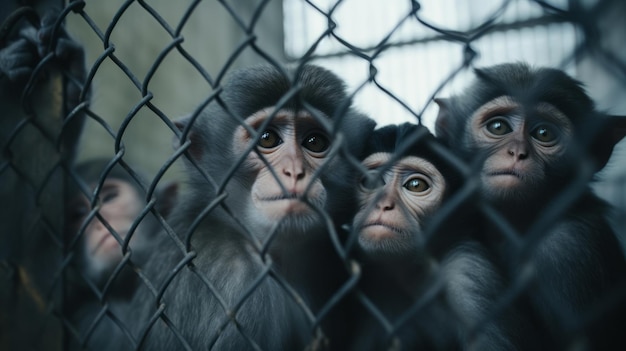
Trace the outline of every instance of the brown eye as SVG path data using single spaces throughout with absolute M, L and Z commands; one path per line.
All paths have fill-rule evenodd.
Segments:
M 311 151 L 316 153 L 320 153 L 326 151 L 330 144 L 330 142 L 327 137 L 321 134 L 316 133 L 310 135 L 306 137 L 302 144 L 302 146 Z
M 550 127 L 545 125 L 541 125 L 533 130 L 530 135 L 535 139 L 541 142 L 548 143 L 555 141 L 557 138 L 557 133 Z
M 504 135 L 509 133 L 513 131 L 511 127 L 505 120 L 501 119 L 495 119 L 490 121 L 489 121 L 486 127 L 489 132 L 495 135 Z
M 257 144 L 259 146 L 263 148 L 273 148 L 281 144 L 282 140 L 276 132 L 272 130 L 265 130 L 261 135 Z
M 408 180 L 408 181 L 403 184 L 403 187 L 412 192 L 423 192 L 429 189 L 431 187 L 430 186 L 427 181 L 423 178 L 419 177 L 415 177 Z

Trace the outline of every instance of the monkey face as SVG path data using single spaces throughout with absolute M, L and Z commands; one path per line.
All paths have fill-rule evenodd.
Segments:
M 106 179 L 100 194 L 100 207 L 98 211 L 100 215 L 115 232 L 124 240 L 136 217 L 140 213 L 143 202 L 137 191 L 132 185 L 125 181 L 117 179 Z M 105 224 L 96 217 L 90 217 L 85 229 L 83 239 L 83 254 L 85 259 L 92 271 L 98 272 L 116 265 L 122 258 L 121 246 L 111 233 Z M 87 198 L 81 195 L 70 203 L 68 207 L 68 227 L 74 234 L 78 231 L 90 212 L 90 205 Z
M 313 207 L 325 207 L 328 192 L 315 172 L 326 160 L 331 144 L 328 134 L 312 115 L 306 112 L 295 113 L 288 110 L 280 110 L 273 118 L 271 109 L 264 109 L 250 116 L 246 121 L 258 134 L 252 135 L 242 126 L 235 131 L 235 155 L 249 152 L 242 167 L 250 180 L 250 199 L 247 206 L 247 217 L 254 225 L 267 226 L 279 223 L 287 230 L 304 231 L 322 220 Z M 247 151 L 251 145 L 255 147 Z
M 524 199 L 533 196 L 546 185 L 548 168 L 562 157 L 571 139 L 572 127 L 570 120 L 555 107 L 547 103 L 538 103 L 530 108 L 526 108 L 509 97 L 503 96 L 487 102 L 472 115 L 470 122 L 470 147 L 479 152 L 485 152 L 481 180 L 485 194 L 489 197 L 497 199 Z
M 420 237 L 421 230 L 425 217 L 440 206 L 444 195 L 446 186 L 444 177 L 431 162 L 419 157 L 413 156 L 404 157 L 390 167 L 386 165 L 392 157 L 392 153 L 375 153 L 365 159 L 362 164 L 371 172 L 363 177 L 359 190 L 359 211 L 355 217 L 354 228 L 359 233 L 358 238 L 359 245 L 367 253 L 379 255 L 394 255 L 416 249 L 424 238 Z

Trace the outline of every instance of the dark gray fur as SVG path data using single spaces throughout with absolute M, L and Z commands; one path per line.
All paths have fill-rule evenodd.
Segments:
M 356 256 L 363 265 L 359 288 L 397 329 L 388 336 L 380 322 L 356 298 L 352 302 L 355 310 L 352 314 L 354 329 L 351 350 L 382 350 L 393 346 L 405 350 L 517 350 L 519 344 L 517 331 L 522 324 L 510 316 L 499 317 L 494 315 L 492 307 L 499 297 L 503 288 L 501 272 L 497 270 L 485 248 L 471 237 L 472 220 L 465 217 L 465 206 L 454 211 L 454 220 L 446 219 L 446 224 L 437 228 L 430 228 L 432 211 L 421 218 L 409 218 L 422 226 L 424 231 L 435 230 L 427 243 L 417 245 L 411 254 L 372 255 L 357 248 Z M 375 131 L 368 143 L 364 157 L 377 152 L 399 153 L 401 157 L 412 155 L 424 158 L 436 166 L 445 178 L 446 190 L 442 206 L 456 194 L 462 184 L 460 172 L 436 151 L 439 141 L 422 126 L 407 124 L 387 126 Z M 408 314 L 419 301 L 424 305 Z M 424 134 L 414 142 L 408 143 L 418 133 Z M 424 234 L 415 232 L 415 241 Z M 485 324 L 479 325 L 489 317 L 494 318 Z
M 123 320 L 120 327 L 115 320 L 121 317 L 128 301 L 132 297 L 139 282 L 139 277 L 133 269 L 133 264 L 144 265 L 152 245 L 148 243 L 153 240 L 160 225 L 155 213 L 149 212 L 141 221 L 132 234 L 134 238 L 130 262 L 125 262 L 120 272 L 114 272 L 122 262 L 115 262 L 107 269 L 96 273 L 86 268 L 95 261 L 103 258 L 96 257 L 85 251 L 85 232 L 71 232 L 66 228 L 67 243 L 74 243 L 68 248 L 73 251 L 73 257 L 66 272 L 65 308 L 64 313 L 68 318 L 68 328 L 70 332 L 68 343 L 71 350 L 85 349 L 83 348 L 99 350 L 113 339 L 124 339 Z M 74 170 L 80 181 L 90 188 L 101 181 L 105 170 L 112 161 L 107 158 L 97 158 L 81 162 L 74 166 Z M 155 191 L 153 195 L 156 199 L 154 207 L 158 214 L 164 218 L 168 216 L 176 199 L 177 183 L 169 183 Z M 128 183 L 137 191 L 137 201 L 146 206 L 145 190 L 137 181 L 145 181 L 144 175 L 138 174 L 139 180 L 129 174 L 120 164 L 115 164 L 106 175 L 107 180 L 114 179 Z M 73 180 L 66 189 L 66 199 L 73 199 L 77 196 L 85 195 L 91 201 L 92 193 L 84 194 Z M 77 215 L 74 208 L 66 205 L 66 226 L 71 222 L 77 220 L 70 217 Z M 104 310 L 108 313 L 98 320 L 98 315 Z M 111 283 L 107 286 L 108 281 L 113 277 Z M 92 324 L 96 325 L 91 331 Z
M 595 349 L 608 349 L 625 343 L 624 333 L 617 330 L 619 325 L 624 325 L 624 297 L 618 295 L 611 313 L 602 312 L 592 317 L 596 310 L 619 287 L 623 288 L 626 277 L 626 262 L 614 233 L 607 222 L 608 205 L 600 199 L 586 186 L 570 186 L 575 177 L 587 177 L 577 180 L 583 184 L 592 180 L 593 172 L 604 167 L 612 151 L 613 146 L 606 118 L 596 111 L 593 101 L 589 98 L 580 83 L 558 69 L 546 68 L 532 68 L 522 63 L 500 65 L 476 70 L 476 80 L 461 94 L 448 99 L 437 121 L 437 133 L 458 156 L 480 162 L 484 154 L 492 151 L 479 149 L 472 145 L 468 129 L 468 122 L 473 112 L 486 102 L 498 96 L 509 95 L 521 102 L 527 112 L 538 102 L 547 102 L 557 107 L 570 119 L 574 127 L 574 141 L 560 159 L 551 164 L 544 164 L 547 175 L 542 184 L 536 185 L 536 191 L 523 199 L 504 201 L 493 199 L 491 203 L 524 238 L 541 238 L 537 243 L 525 248 L 516 248 L 505 241 L 498 226 L 483 216 L 482 237 L 500 258 L 500 264 L 507 269 L 511 281 L 532 270 L 535 282 L 526 289 L 532 307 L 523 310 L 534 311 L 535 325 L 540 326 L 544 347 L 549 350 L 579 343 L 592 345 Z M 567 192 L 577 194 L 557 216 L 542 218 L 548 210 L 562 203 L 553 200 Z M 537 220 L 545 220 L 546 227 L 528 233 Z
M 282 107 L 297 110 L 305 109 L 305 103 L 329 117 L 328 121 L 338 126 L 337 133 L 344 137 L 343 151 L 320 176 L 329 196 L 323 210 L 340 224 L 353 209 L 351 173 L 343 154 L 358 154 L 374 125 L 373 121 L 350 108 L 343 82 L 326 70 L 313 66 L 303 66 L 297 72 L 290 71 L 285 75 L 272 66 L 260 66 L 238 71 L 231 75 L 220 96 L 221 102 L 212 101 L 194 121 L 193 116 L 187 117 L 178 124 L 183 129 L 193 121 L 189 137 L 192 142 L 187 154 L 201 169 L 218 183 L 226 182 L 225 191 L 228 195 L 223 204 L 210 211 L 191 234 L 191 251 L 196 255 L 176 276 L 168 286 L 163 297 L 164 314 L 185 341 L 181 343 L 162 319 L 157 319 L 142 345 L 145 350 L 159 349 L 170 350 L 182 349 L 185 342 L 194 349 L 243 350 L 253 349 L 243 334 L 245 334 L 262 350 L 300 350 L 326 341 L 314 337 L 313 327 L 300 306 L 273 276 L 265 276 L 257 287 L 252 286 L 269 265 L 302 296 L 306 305 L 316 314 L 341 282 L 343 266 L 331 244 L 328 227 L 322 222 L 307 225 L 279 228 L 267 256 L 261 258 L 254 241 L 266 241 L 270 233 L 263 228 L 253 227 L 241 213 L 250 197 L 251 176 L 245 167 L 239 167 L 232 179 L 225 179 L 225 174 L 240 157 L 229 152 L 237 122 L 221 105 L 227 106 L 231 114 L 244 119 L 255 112 L 274 105 L 293 87 L 299 89 L 298 93 Z M 188 186 L 171 218 L 172 227 L 183 240 L 199 215 L 216 198 L 216 190 L 191 163 L 187 162 Z M 146 274 L 157 288 L 161 287 L 183 257 L 182 252 L 165 233 L 160 233 L 153 256 L 145 268 Z M 145 330 L 147 322 L 156 311 L 157 303 L 149 289 L 140 289 L 127 310 L 134 320 L 132 328 L 135 337 Z M 235 308 L 240 299 L 246 299 L 232 316 L 239 328 L 232 321 L 225 324 L 229 317 L 218 300 L 223 299 L 229 308 Z M 199 276 L 210 282 L 219 295 L 218 299 Z M 330 345 L 335 342 L 331 336 Z

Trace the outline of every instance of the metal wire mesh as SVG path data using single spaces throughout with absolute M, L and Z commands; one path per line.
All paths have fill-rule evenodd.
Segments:
M 241 194 L 232 191 L 245 182 L 235 176 L 249 166 L 245 157 L 253 153 L 279 179 L 270 159 L 254 146 L 265 136 L 255 131 L 278 119 L 282 109 L 307 111 L 333 141 L 326 161 L 313 173 L 312 179 L 331 179 L 337 162 L 367 174 L 352 143 L 359 134 L 357 127 L 340 127 L 361 110 L 377 116 L 385 112 L 366 110 L 358 102 L 373 89 L 410 122 L 431 127 L 432 99 L 464 87 L 457 79 L 469 75 L 479 62 L 490 62 L 489 41 L 496 35 L 519 32 L 535 26 L 569 26 L 576 42 L 554 66 L 571 72 L 589 67 L 612 77 L 621 100 L 626 90 L 626 60 L 618 46 L 602 39 L 624 30 L 612 16 L 626 13 L 621 1 L 561 2 L 503 0 L 486 17 L 451 28 L 440 27 L 422 11 L 427 2 L 406 1 L 404 13 L 379 41 L 352 42 L 341 28 L 350 26 L 349 17 L 339 15 L 349 1 L 261 1 L 244 5 L 227 1 L 210 2 L 192 1 L 167 6 L 160 2 L 128 1 L 107 5 L 109 17 L 96 15 L 98 7 L 87 1 L 71 1 L 52 11 L 46 2 L 2 7 L 4 22 L 0 29 L 2 88 L 0 187 L 3 206 L 0 257 L 0 348 L 5 349 L 315 349 L 377 348 L 402 349 L 410 339 L 453 338 L 463 321 L 438 317 L 439 299 L 449 277 L 444 268 L 435 271 L 423 291 L 390 316 L 363 284 L 366 263 L 353 247 L 356 240 L 349 232 L 351 206 L 332 213 L 306 196 L 302 201 L 318 215 L 326 238 L 301 251 L 296 242 L 288 242 L 300 260 L 314 262 L 294 276 L 274 254 L 273 241 L 280 241 L 281 222 L 272 224 L 266 237 L 258 238 L 258 229 L 247 226 L 247 214 L 231 208 Z M 480 321 L 471 324 L 464 346 L 450 346 L 446 340 L 424 342 L 425 349 L 471 349 L 503 321 L 515 301 L 534 289 L 532 257 L 547 229 L 560 220 L 587 189 L 594 172 L 587 150 L 599 126 L 591 125 L 578 149 L 583 156 L 573 169 L 572 178 L 523 234 L 513 228 L 495 205 L 477 199 L 476 167 L 419 131 L 397 146 L 397 153 L 420 144 L 461 177 L 457 192 L 432 216 L 426 242 L 457 221 L 458 211 L 469 203 L 515 250 L 520 274 L 504 281 Z M 584 311 L 572 315 L 564 306 L 549 306 L 549 332 L 563 349 L 591 349 L 585 333 L 605 321 L 613 321 L 626 302 L 626 286 L 622 284 Z M 458 58 L 443 74 L 433 75 L 419 99 L 388 84 L 382 72 L 395 63 L 385 57 L 400 49 L 425 54 L 434 45 L 454 45 Z M 257 92 L 277 107 L 266 123 L 250 127 L 244 122 L 256 96 L 228 95 L 237 84 L 254 86 L 256 73 L 228 75 L 250 62 L 249 55 L 282 75 L 284 88 L 262 87 Z M 306 64 L 312 63 L 347 72 L 354 61 L 364 67 L 361 77 L 351 80 L 346 96 L 339 95 L 327 107 L 307 94 Z M 109 177 L 131 181 L 143 204 L 127 229 L 121 231 L 103 215 Z M 118 247 L 114 265 L 94 280 L 83 247 L 91 222 L 101 222 Z M 203 117 L 206 110 L 217 113 L 254 141 L 232 156 L 227 144 L 198 158 L 197 125 L 212 131 L 208 135 L 219 140 L 222 125 Z M 623 213 L 626 190 L 623 183 L 624 155 L 618 146 L 608 167 L 619 176 L 599 184 L 596 189 L 615 205 L 612 219 L 620 240 L 624 239 Z M 287 11 L 295 6 L 314 14 L 324 26 L 309 25 L 310 33 L 285 33 L 287 42 L 307 38 L 282 51 L 284 43 L 265 44 L 273 33 L 265 27 L 269 21 L 294 22 Z M 72 192 L 87 198 L 80 225 L 70 233 L 66 208 Z M 96 153 L 102 160 L 88 177 L 75 165 L 92 143 L 107 149 Z M 186 45 L 192 36 L 214 35 L 231 45 L 227 48 Z M 134 92 L 123 106 L 98 106 L 99 97 L 118 92 Z M 202 16 L 226 18 L 228 30 L 202 33 Z M 178 95 L 161 87 L 175 84 L 167 80 L 193 80 L 190 90 Z M 324 282 L 330 286 L 317 301 L 299 288 Z M 537 17 L 519 19 L 511 14 L 520 6 L 534 6 Z M 208 238 L 198 237 L 213 218 L 225 218 Z M 142 52 L 135 48 L 149 35 L 159 38 L 159 44 Z M 99 49 L 88 52 L 85 68 L 83 46 L 73 40 L 77 35 Z M 173 59 L 186 69 L 174 78 L 166 75 Z M 168 193 L 172 177 L 187 195 L 176 197 Z M 167 105 L 175 100 L 168 95 L 190 97 L 177 110 Z M 381 344 L 359 344 L 370 334 L 381 335 Z M 235 238 L 221 239 L 228 226 L 237 227 Z M 616 137 L 625 134 L 623 119 L 613 126 Z M 468 264 L 466 274 L 479 280 L 482 276 Z M 372 321 L 365 330 L 353 329 L 362 319 Z M 219 51 L 219 57 L 207 65 L 206 54 Z M 117 73 L 111 84 L 106 83 L 108 69 Z M 421 65 L 418 57 L 405 68 Z M 182 108 L 188 116 L 176 122 Z M 18 58 L 7 55 L 21 47 Z M 347 182 L 356 187 L 360 176 Z M 441 324 L 450 330 L 432 330 Z M 141 65 L 135 56 L 146 56 Z M 449 7 L 462 20 L 463 14 Z

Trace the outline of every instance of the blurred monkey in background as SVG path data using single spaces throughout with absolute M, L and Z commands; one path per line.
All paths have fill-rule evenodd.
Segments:
M 12 349 L 32 342 L 32 332 L 39 336 L 42 344 L 49 342 L 57 336 L 42 331 L 35 321 L 48 326 L 47 319 L 54 318 L 49 312 L 48 299 L 61 295 L 50 293 L 58 290 L 58 276 L 50 273 L 53 267 L 60 267 L 62 252 L 57 248 L 61 239 L 63 211 L 63 167 L 57 167 L 59 163 L 68 165 L 72 164 L 85 115 L 78 109 L 72 113 L 82 100 L 88 99 L 83 87 L 86 76 L 83 48 L 69 37 L 61 25 L 57 27 L 58 13 L 48 11 L 50 1 L 15 1 L 7 0 L 0 3 L 0 15 L 3 21 L 0 30 L 0 199 L 6 205 L 0 213 L 0 279 L 7 283 L 0 284 L 0 348 Z M 56 233 L 51 237 L 50 228 Z
M 129 300 L 135 292 L 139 279 L 133 267 L 145 262 L 150 250 L 159 249 L 150 244 L 164 219 L 168 216 L 176 202 L 178 183 L 170 182 L 158 187 L 154 194 L 153 210 L 141 216 L 148 205 L 145 190 L 139 182 L 144 180 L 140 172 L 134 176 L 118 163 L 110 167 L 112 160 L 104 158 L 80 162 L 74 170 L 78 180 L 67 191 L 65 213 L 66 235 L 69 248 L 73 257 L 69 268 L 66 311 L 78 334 L 71 344 L 79 348 L 98 349 L 116 335 L 120 337 L 122 330 L 113 321 L 119 318 L 119 305 Z M 107 313 L 101 320 L 95 319 L 103 310 Z M 89 331 L 93 322 L 97 324 L 95 330 Z M 123 247 L 126 243 L 129 251 L 125 255 Z

